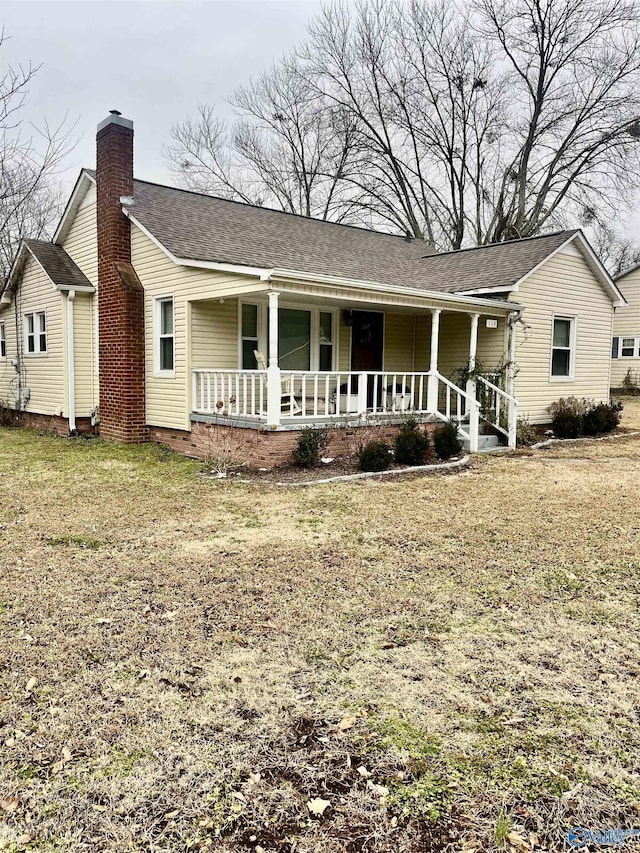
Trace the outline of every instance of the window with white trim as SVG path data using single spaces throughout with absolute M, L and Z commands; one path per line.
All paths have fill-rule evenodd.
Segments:
M 636 355 L 637 351 L 636 340 L 632 337 L 622 337 L 620 345 L 620 354 L 622 358 L 632 358 Z
M 551 377 L 557 379 L 564 378 L 569 379 L 573 377 L 574 370 L 575 344 L 575 317 L 553 317 L 551 368 Z
M 618 336 L 613 338 L 612 349 L 612 359 L 625 358 L 640 358 L 640 337 L 626 337 Z
M 25 334 L 28 354 L 45 354 L 47 351 L 47 337 L 46 316 L 45 312 L 32 312 L 25 315 Z
M 242 361 L 241 366 L 243 370 L 254 370 L 258 367 L 254 352 L 259 350 L 258 335 L 258 305 L 253 303 L 242 303 L 241 310 L 241 357 Z
M 156 373 L 173 374 L 175 367 L 175 331 L 174 300 L 173 296 L 156 297 L 155 304 L 155 318 L 156 340 L 155 349 Z
M 5 323 L 0 323 L 0 358 L 6 359 L 6 328 Z

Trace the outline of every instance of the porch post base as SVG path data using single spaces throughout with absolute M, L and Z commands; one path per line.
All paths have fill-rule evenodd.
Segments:
M 281 378 L 281 372 L 279 366 L 269 365 L 267 369 L 267 424 L 270 428 L 279 426 L 281 418 L 281 403 L 282 399 Z

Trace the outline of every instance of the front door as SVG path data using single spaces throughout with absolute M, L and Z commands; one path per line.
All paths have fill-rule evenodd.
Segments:
M 384 315 L 379 312 L 352 311 L 351 371 L 358 372 L 381 371 L 383 366 L 383 341 Z M 373 392 L 374 384 L 373 377 L 368 377 L 367 404 L 370 408 L 373 403 Z M 379 405 L 382 391 L 380 381 L 378 381 L 378 401 Z

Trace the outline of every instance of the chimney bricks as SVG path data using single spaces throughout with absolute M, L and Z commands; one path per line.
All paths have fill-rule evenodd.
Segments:
M 139 283 L 131 264 L 131 225 L 122 211 L 121 197 L 133 197 L 133 123 L 114 109 L 97 127 L 97 227 L 98 249 L 99 361 L 100 407 L 100 433 L 103 438 L 133 443 L 146 440 L 147 432 L 145 422 L 144 304 L 143 287 L 124 286 L 123 274 Z

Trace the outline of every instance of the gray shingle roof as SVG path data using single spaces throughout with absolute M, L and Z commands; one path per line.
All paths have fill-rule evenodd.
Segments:
M 92 284 L 62 247 L 43 240 L 26 239 L 25 244 L 36 258 L 56 286 L 66 290 L 75 288 L 94 289 Z
M 432 256 L 422 261 L 427 289 L 450 292 L 462 292 L 472 290 L 499 288 L 509 289 L 524 276 L 545 260 L 548 256 L 566 242 L 570 237 L 579 232 L 575 230 L 559 232 Z
M 360 280 L 410 288 L 453 293 L 488 288 L 510 288 L 576 232 L 568 231 L 437 255 L 423 242 L 355 227 L 326 222 L 146 182 L 134 180 L 134 204 L 129 208 L 131 215 L 176 257 L 262 268 L 271 268 Z

